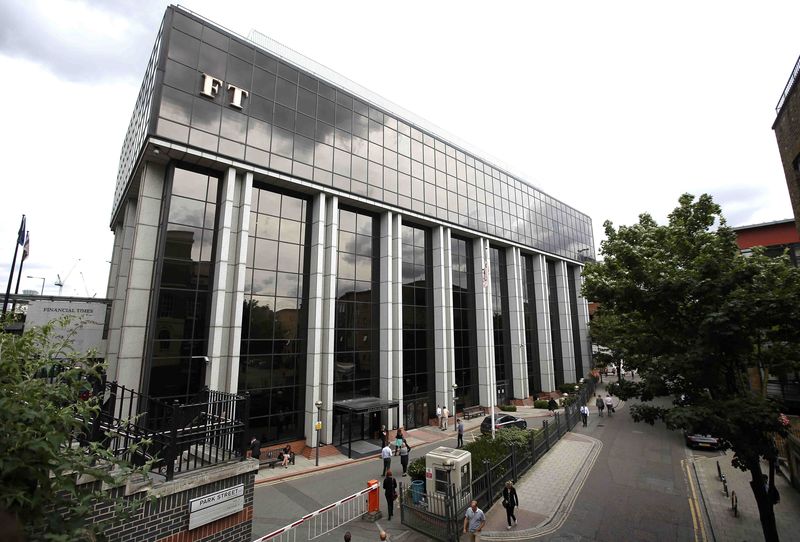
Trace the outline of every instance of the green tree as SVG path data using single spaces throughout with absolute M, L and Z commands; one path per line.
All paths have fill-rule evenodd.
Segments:
M 734 453 L 732 466 L 751 472 L 751 487 L 757 503 L 766 541 L 778 541 L 771 492 L 774 488 L 774 465 L 778 454 L 772 436 L 785 433 L 777 404 L 749 386 L 748 371 L 758 369 L 781 372 L 798 366 L 800 338 L 800 303 L 800 270 L 791 266 L 786 258 L 768 258 L 757 252 L 748 258 L 739 254 L 734 232 L 726 225 L 719 206 L 707 194 L 696 198 L 685 193 L 665 225 L 659 225 L 647 214 L 641 214 L 637 224 L 616 228 L 609 222 L 604 223 L 607 238 L 601 245 L 602 261 L 586 265 L 583 295 L 600 304 L 591 326 L 592 340 L 618 353 L 642 378 L 640 382 L 623 381 L 616 387 L 622 397 L 639 397 L 643 402 L 630 408 L 634 420 L 652 423 L 662 419 L 668 427 L 719 436 Z M 673 396 L 672 407 L 657 406 L 648 402 L 659 396 Z M 764 486 L 761 459 L 770 462 L 769 490 Z
M 104 367 L 84 353 L 73 352 L 71 343 L 79 324 L 71 319 L 62 319 L 51 324 L 26 330 L 22 335 L 0 332 L 0 507 L 17 518 L 28 540 L 93 540 L 100 537 L 104 526 L 86 521 L 96 500 L 102 500 L 121 508 L 123 501 L 111 499 L 100 491 L 100 484 L 78 484 L 79 477 L 88 476 L 105 484 L 118 485 L 135 472 L 127 464 L 96 444 L 77 445 L 79 440 L 88 434 L 91 421 L 99 409 L 99 398 L 93 394 L 94 384 L 100 381 Z

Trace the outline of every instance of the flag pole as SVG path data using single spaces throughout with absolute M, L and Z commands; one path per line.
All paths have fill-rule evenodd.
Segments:
M 20 236 L 25 234 L 25 216 L 23 213 L 22 221 L 15 248 L 14 255 L 10 272 L 2 310 L 2 317 L 6 316 L 11 286 L 16 266 L 16 262 L 20 241 Z M 22 242 L 24 242 L 23 238 Z
M 15 297 L 12 303 L 11 312 L 14 313 L 16 308 L 16 303 L 17 301 L 16 296 L 18 295 L 19 287 L 23 269 L 24 263 L 28 255 L 28 233 L 26 230 L 25 235 L 25 243 L 23 247 L 23 252 L 21 260 L 14 293 Z

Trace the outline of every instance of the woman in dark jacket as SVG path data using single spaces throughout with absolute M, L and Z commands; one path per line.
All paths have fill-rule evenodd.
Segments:
M 391 520 L 393 513 L 393 504 L 397 494 L 397 481 L 393 477 L 391 469 L 386 471 L 386 476 L 383 481 L 383 488 L 388 508 L 388 519 Z
M 503 503 L 506 510 L 508 526 L 507 529 L 511 529 L 513 519 L 513 526 L 517 523 L 514 513 L 514 507 L 519 506 L 519 502 L 516 490 L 513 486 L 511 480 L 507 481 L 503 490 Z

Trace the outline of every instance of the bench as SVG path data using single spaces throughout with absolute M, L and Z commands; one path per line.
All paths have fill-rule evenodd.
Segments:
M 271 450 L 263 453 L 259 459 L 259 466 L 267 465 L 271 468 L 275 468 L 275 465 L 279 464 L 283 461 L 282 454 L 282 450 L 278 449 L 276 450 Z M 295 456 L 294 452 L 291 452 L 290 455 L 289 463 L 293 465 L 295 464 Z
M 475 417 L 484 415 L 485 413 L 484 407 L 479 405 L 468 407 L 463 409 L 463 418 L 468 419 Z

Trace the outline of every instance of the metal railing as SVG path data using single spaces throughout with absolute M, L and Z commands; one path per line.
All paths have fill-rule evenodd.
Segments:
M 509 453 L 494 464 L 489 464 L 488 459 L 483 465 L 482 473 L 472 479 L 469 489 L 458 494 L 452 486 L 448 495 L 438 494 L 426 494 L 415 499 L 412 490 L 401 485 L 400 499 L 401 523 L 433 539 L 443 542 L 456 542 L 459 538 L 463 523 L 463 515 L 471 500 L 476 500 L 486 510 L 501 497 L 506 480 L 511 480 L 515 482 L 529 470 L 568 432 L 576 425 L 581 418 L 579 408 L 594 395 L 595 385 L 594 380 L 588 380 L 580 389 L 574 402 L 564 407 L 564 413 L 555 413 L 553 420 L 544 420 L 542 429 L 533 434 L 526 446 L 522 447 L 512 446 Z
M 183 404 L 175 401 L 170 404 L 111 382 L 100 388 L 98 395 L 100 407 L 93 419 L 85 421 L 86 432 L 75 437 L 80 444 L 91 442 L 99 443 L 117 457 L 124 458 L 137 466 L 151 462 L 151 470 L 171 481 L 175 474 L 234 460 L 244 460 L 248 427 L 249 397 L 204 389 Z
M 306 537 L 299 540 L 313 540 L 322 536 L 353 520 L 362 517 L 368 510 L 368 503 L 367 494 L 372 491 L 378 492 L 379 484 L 373 484 L 365 489 L 337 501 L 304 516 L 298 520 L 257 539 L 253 542 L 296 542 L 301 527 L 306 526 Z
M 775 108 L 776 114 L 779 114 L 784 104 L 786 99 L 791 91 L 800 73 L 800 57 L 798 57 L 793 69 L 788 80 L 786 84 L 783 92 Z

